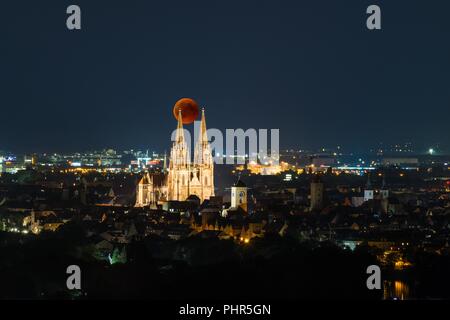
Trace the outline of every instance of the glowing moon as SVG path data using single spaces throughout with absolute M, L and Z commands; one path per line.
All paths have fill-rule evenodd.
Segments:
M 181 110 L 183 124 L 189 124 L 194 122 L 197 118 L 199 114 L 199 107 L 197 103 L 193 99 L 189 98 L 183 98 L 176 102 L 176 103 L 173 108 L 173 113 L 175 118 L 178 120 L 179 110 Z

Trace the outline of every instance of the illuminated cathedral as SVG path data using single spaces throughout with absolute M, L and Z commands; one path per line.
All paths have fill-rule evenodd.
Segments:
M 178 116 L 178 123 L 172 148 L 171 147 L 169 167 L 164 173 L 146 173 L 138 183 L 136 197 L 136 207 L 151 206 L 156 207 L 157 202 L 172 201 L 185 201 L 189 196 L 194 195 L 198 197 L 202 202 L 214 195 L 214 166 L 210 146 L 208 141 L 205 114 L 204 109 L 202 110 L 199 137 L 194 150 L 194 160 L 192 163 L 187 143 L 185 140 L 181 110 L 180 108 Z

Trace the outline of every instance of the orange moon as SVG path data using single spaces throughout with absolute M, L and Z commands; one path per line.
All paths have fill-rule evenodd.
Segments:
M 176 102 L 176 103 L 173 108 L 173 112 L 175 119 L 177 119 L 178 121 L 179 110 L 181 110 L 183 124 L 189 124 L 194 122 L 197 118 L 199 114 L 199 107 L 197 103 L 193 99 L 189 98 L 183 98 Z

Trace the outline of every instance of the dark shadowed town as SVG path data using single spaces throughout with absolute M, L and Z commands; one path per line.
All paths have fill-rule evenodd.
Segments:
M 339 149 L 316 152 L 287 150 L 280 153 L 280 164 L 215 165 L 213 194 L 206 200 L 193 193 L 182 200 L 160 200 L 171 192 L 166 184 L 173 170 L 166 155 L 140 151 L 117 152 L 112 150 L 72 154 L 36 154 L 17 157 L 10 154 L 3 156 L 0 195 L 1 297 L 6 299 L 105 298 L 179 298 L 237 297 L 310 298 L 387 299 L 448 298 L 450 251 L 450 169 L 448 156 L 381 155 L 380 151 L 362 158 L 347 155 Z M 366 267 L 373 264 L 380 265 L 384 274 L 383 289 L 373 292 L 366 289 Z M 78 265 L 83 271 L 82 290 L 67 290 L 65 269 L 69 265 Z

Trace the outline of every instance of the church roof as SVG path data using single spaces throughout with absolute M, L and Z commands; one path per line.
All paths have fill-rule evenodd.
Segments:
M 200 203 L 200 199 L 197 195 L 193 194 L 191 194 L 191 196 L 190 194 L 186 200 L 187 201 L 194 201 L 198 203 Z
M 239 177 L 238 181 L 233 185 L 236 187 L 246 187 L 246 185 Z
M 164 186 L 166 182 L 167 175 L 163 173 L 152 173 L 151 176 L 153 180 L 153 184 L 156 186 Z
M 139 185 L 148 184 L 149 184 L 148 175 L 148 173 L 145 173 L 139 182 Z
M 166 174 L 160 173 L 146 173 L 141 179 L 139 182 L 139 185 L 148 184 L 153 183 L 153 185 L 158 186 L 162 186 L 165 184 L 166 180 Z

